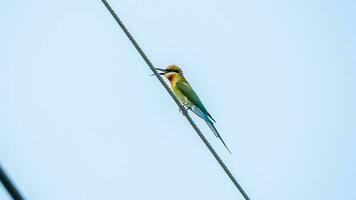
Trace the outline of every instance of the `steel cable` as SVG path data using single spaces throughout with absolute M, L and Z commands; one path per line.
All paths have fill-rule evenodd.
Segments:
M 210 151 L 233 183 L 240 192 L 245 199 L 245 200 L 249 200 L 250 199 L 246 193 L 237 181 L 233 175 L 227 167 L 211 145 L 197 126 L 192 119 L 184 107 L 175 96 L 169 87 L 159 74 L 151 62 L 140 47 L 131 34 L 117 15 L 106 0 L 102 0 L 103 3 L 108 10 L 121 28 L 124 32 L 128 38 L 144 60 L 160 82 L 164 87 L 173 99 L 177 105 L 189 122 L 199 136 Z
M 10 196 L 11 196 L 13 200 L 22 200 L 24 199 L 20 193 L 10 179 L 7 175 L 2 167 L 0 165 L 0 181 L 8 192 Z

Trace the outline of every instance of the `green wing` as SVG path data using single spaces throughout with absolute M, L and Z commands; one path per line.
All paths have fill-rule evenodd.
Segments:
M 208 112 L 199 98 L 192 88 L 188 83 L 182 82 L 177 82 L 176 85 L 180 92 L 185 96 L 186 96 L 189 101 L 197 107 L 205 114 L 208 116 L 215 122 L 215 121 Z

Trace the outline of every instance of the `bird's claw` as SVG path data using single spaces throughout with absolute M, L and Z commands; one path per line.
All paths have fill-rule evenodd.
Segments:
M 190 108 L 192 107 L 188 107 L 183 110 L 180 108 L 179 109 L 180 112 L 184 115 L 186 115 L 188 110 L 192 109 Z
M 184 116 L 184 113 L 181 108 L 179 108 L 179 112 L 183 114 Z M 187 111 L 185 110 L 184 110 L 185 112 Z

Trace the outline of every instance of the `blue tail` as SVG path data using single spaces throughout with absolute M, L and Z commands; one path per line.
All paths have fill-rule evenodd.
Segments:
M 221 137 L 214 125 L 211 119 L 201 111 L 198 107 L 194 106 L 192 106 L 191 109 L 193 112 L 205 121 L 211 130 L 215 135 L 215 136 L 219 138 L 225 147 L 229 152 L 231 155 L 231 152 L 227 146 L 224 141 Z

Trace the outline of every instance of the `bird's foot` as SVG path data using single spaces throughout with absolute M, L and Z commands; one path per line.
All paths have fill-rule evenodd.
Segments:
M 191 107 L 187 107 L 182 111 L 183 110 L 179 108 L 179 110 L 183 115 L 187 114 L 187 111 L 191 109 Z
M 183 114 L 184 116 L 184 113 L 181 108 L 179 108 L 179 112 Z M 185 110 L 184 110 L 185 112 L 187 111 Z

